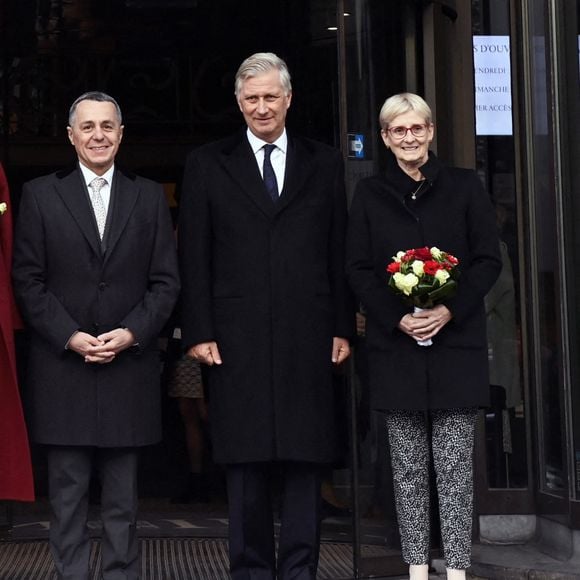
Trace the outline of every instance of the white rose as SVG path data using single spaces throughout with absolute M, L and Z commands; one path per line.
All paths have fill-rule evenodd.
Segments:
M 400 263 L 402 258 L 405 254 L 406 253 L 402 251 L 398 251 L 400 252 L 397 252 L 396 256 L 393 256 L 392 259 L 395 262 Z
M 450 276 L 449 272 L 445 270 L 441 269 L 435 273 L 435 278 L 440 284 L 441 285 L 445 284 L 448 279 Z
M 412 267 L 413 273 L 417 276 L 422 276 L 424 273 L 424 262 L 420 260 L 416 260 L 412 263 Z
M 1 202 L 0 205 L 0 215 L 4 214 L 7 210 L 7 205 L 5 202 Z
M 433 258 L 437 260 L 441 258 L 443 252 L 436 247 L 432 247 L 430 250 L 430 252 Z
M 393 280 L 396 287 L 406 295 L 409 296 L 411 293 L 413 288 L 418 284 L 419 280 L 417 276 L 411 273 L 405 275 L 399 272 L 398 272 L 393 275 Z

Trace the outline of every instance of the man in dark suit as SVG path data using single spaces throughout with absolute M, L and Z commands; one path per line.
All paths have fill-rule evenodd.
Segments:
M 230 528 L 230 568 L 233 580 L 315 579 L 317 569 L 320 529 L 320 480 L 322 468 L 337 459 L 338 443 L 331 369 L 349 356 L 348 339 L 353 325 L 343 267 L 346 208 L 341 153 L 325 145 L 285 133 L 285 119 L 292 97 L 289 71 L 284 62 L 272 53 L 257 53 L 243 62 L 236 76 L 236 98 L 248 128 L 234 136 L 192 151 L 186 163 L 180 212 L 179 245 L 183 286 L 182 321 L 183 340 L 190 356 L 209 366 L 208 385 L 214 458 L 227 466 Z M 274 470 L 281 472 L 284 487 L 278 557 L 276 562 L 269 480 Z
M 170 216 L 161 185 L 119 170 L 113 163 L 123 135 L 121 112 L 113 97 L 93 91 L 80 96 L 70 108 L 68 136 L 77 153 L 78 163 L 71 169 L 36 179 L 24 185 L 15 241 L 13 277 L 22 312 L 31 332 L 28 374 L 32 436 L 36 442 L 47 445 L 50 502 L 53 512 L 50 533 L 50 545 L 59 579 L 88 580 L 90 547 L 87 528 L 88 489 L 92 468 L 97 470 L 102 485 L 101 506 L 103 528 L 102 559 L 104 580 L 139 578 L 139 564 L 136 534 L 137 491 L 137 448 L 157 442 L 161 437 L 159 370 L 156 337 L 171 313 L 179 290 L 176 255 Z

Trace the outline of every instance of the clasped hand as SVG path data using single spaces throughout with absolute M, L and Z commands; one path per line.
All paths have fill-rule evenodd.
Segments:
M 87 333 L 80 331 L 74 334 L 69 341 L 68 348 L 76 352 L 84 358 L 85 362 L 90 363 L 104 364 L 109 363 L 113 360 L 117 354 L 135 344 L 135 338 L 132 332 L 127 329 L 119 328 L 95 337 Z
M 424 341 L 432 338 L 452 319 L 452 314 L 446 306 L 441 304 L 432 308 L 426 309 L 420 312 L 406 314 L 399 323 L 398 328 L 416 341 Z

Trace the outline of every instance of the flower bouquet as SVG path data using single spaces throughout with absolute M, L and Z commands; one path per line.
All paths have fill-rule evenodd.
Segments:
M 459 276 L 458 266 L 459 262 L 456 257 L 435 247 L 425 247 L 398 252 L 386 269 L 390 275 L 388 286 L 397 294 L 401 295 L 404 301 L 414 308 L 416 312 L 433 306 L 454 295 L 457 289 L 457 280 Z M 421 345 L 429 345 L 433 342 L 429 339 L 428 341 L 417 341 Z

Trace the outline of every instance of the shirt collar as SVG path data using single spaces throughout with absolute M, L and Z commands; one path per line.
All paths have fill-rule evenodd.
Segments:
M 85 182 L 87 186 L 97 177 L 101 177 L 105 179 L 109 187 L 111 186 L 114 172 L 114 163 L 103 175 L 99 176 L 91 170 L 85 166 L 79 161 L 79 166 Z
M 269 143 L 255 136 L 248 127 L 247 132 L 247 137 L 253 152 L 255 154 L 265 145 Z M 274 145 L 278 148 L 285 154 L 287 150 L 288 137 L 287 136 L 286 129 L 284 128 L 282 133 L 279 138 L 272 143 Z

